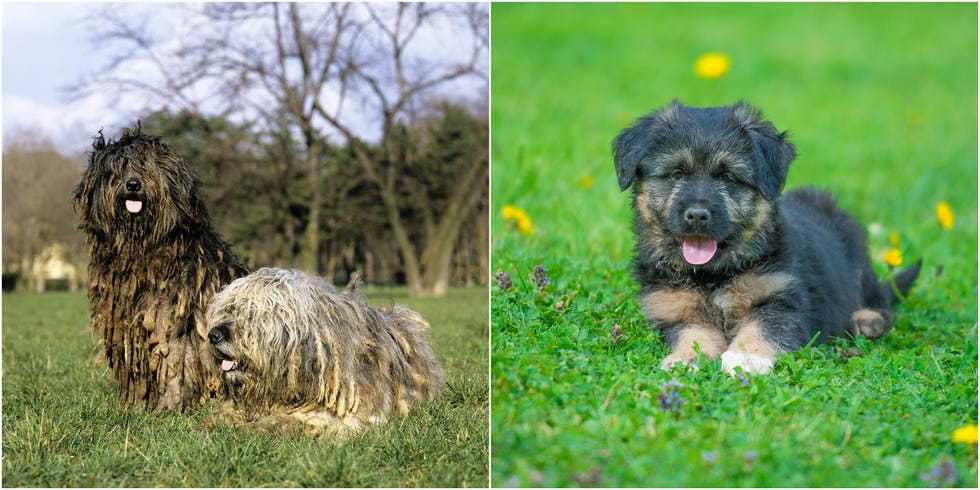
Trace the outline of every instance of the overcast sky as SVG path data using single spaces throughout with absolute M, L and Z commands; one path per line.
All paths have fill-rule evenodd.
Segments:
M 50 140 L 65 154 L 79 154 L 87 151 L 95 134 L 104 128 L 107 135 L 115 134 L 124 126 L 132 125 L 138 113 L 123 114 L 122 110 L 111 110 L 109 100 L 112 94 L 100 93 L 82 100 L 70 101 L 65 89 L 87 75 L 91 75 L 102 66 L 111 54 L 100 50 L 90 41 L 84 20 L 87 15 L 105 8 L 105 3 L 20 3 L 4 2 L 0 5 L 2 21 L 2 128 L 5 144 L 28 131 Z M 172 4 L 145 4 L 141 5 L 125 5 L 126 9 L 138 9 L 152 23 L 158 23 L 182 7 Z M 472 84 L 487 82 L 472 81 L 464 90 L 473 93 Z
M 2 7 L 2 121 L 4 138 L 20 131 L 40 129 L 66 153 L 76 153 L 88 147 L 92 137 L 103 125 L 97 100 L 90 100 L 68 103 L 63 89 L 99 64 L 99 56 L 92 51 L 81 21 L 87 13 L 96 8 L 97 4 L 63 3 L 17 3 L 3 2 Z

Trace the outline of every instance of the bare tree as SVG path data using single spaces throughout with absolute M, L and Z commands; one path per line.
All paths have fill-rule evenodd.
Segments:
M 469 218 L 487 188 L 488 162 L 487 157 L 452 163 L 460 166 L 455 190 L 427 235 L 422 251 L 418 252 L 409 238 L 398 202 L 397 178 L 401 170 L 398 161 L 396 121 L 405 115 L 411 103 L 428 90 L 462 77 L 481 73 L 479 63 L 481 52 L 487 45 L 484 13 L 474 4 L 467 5 L 464 14 L 476 40 L 470 57 L 465 63 L 443 66 L 420 65 L 409 58 L 409 48 L 422 28 L 433 17 L 440 13 L 434 5 L 422 4 L 398 4 L 393 12 L 382 15 L 371 6 L 367 6 L 370 16 L 369 31 L 376 36 L 368 41 L 372 48 L 391 56 L 387 63 L 359 63 L 349 65 L 352 73 L 369 88 L 366 94 L 380 110 L 382 127 L 381 155 L 374 157 L 358 141 L 351 127 L 320 104 L 314 104 L 317 111 L 336 129 L 346 136 L 367 176 L 378 186 L 390 227 L 404 263 L 412 295 L 444 296 L 448 287 L 453 248 L 463 224 Z
M 457 180 L 458 198 L 439 215 L 439 223 L 418 250 L 406 231 L 396 184 L 401 161 L 396 149 L 396 124 L 407 118 L 425 94 L 474 77 L 486 81 L 488 37 L 488 13 L 484 4 L 209 4 L 181 27 L 186 32 L 176 43 L 155 39 L 148 25 L 115 13 L 99 18 L 97 42 L 126 48 L 124 54 L 110 60 L 100 75 L 85 81 L 85 87 L 113 87 L 144 92 L 153 97 L 197 111 L 215 111 L 271 125 L 285 109 L 304 141 L 311 213 L 305 230 L 302 267 L 318 271 L 322 199 L 319 181 L 329 177 L 329 165 L 324 165 L 322 135 L 339 135 L 351 149 L 369 181 L 378 188 L 390 228 L 402 258 L 411 292 L 416 295 L 442 295 L 446 290 L 454 242 L 487 189 L 487 160 L 479 158 L 461 165 Z M 451 62 L 427 54 L 448 44 L 465 46 L 466 54 Z M 159 73 L 152 82 L 121 69 L 138 62 Z M 442 32 L 459 32 L 462 25 L 466 40 L 440 38 Z M 366 142 L 380 138 L 380 152 L 371 150 Z

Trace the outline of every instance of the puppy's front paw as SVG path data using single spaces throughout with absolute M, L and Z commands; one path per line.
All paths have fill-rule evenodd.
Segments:
M 768 374 L 771 370 L 774 364 L 775 359 L 771 357 L 761 356 L 751 354 L 726 351 L 721 355 L 722 363 L 722 371 L 735 375 L 735 367 L 741 367 L 744 372 L 755 375 L 762 374 Z
M 671 353 L 664 358 L 660 366 L 662 370 L 667 371 L 671 370 L 676 366 L 688 366 L 695 370 L 699 370 L 696 361 L 696 354 L 692 352 L 691 354 L 677 353 Z
M 891 326 L 882 314 L 877 311 L 870 309 L 861 309 L 853 313 L 851 317 L 851 330 L 853 334 L 859 334 L 871 339 L 876 339 L 881 337 L 891 329 Z

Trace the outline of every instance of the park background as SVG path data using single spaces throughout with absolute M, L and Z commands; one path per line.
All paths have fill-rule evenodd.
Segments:
M 441 296 L 449 285 L 487 284 L 488 203 L 488 6 L 481 4 L 383 4 L 372 7 L 358 3 L 249 5 L 240 3 L 140 4 L 47 4 L 13 3 L 4 6 L 3 198 L 3 268 L 5 289 L 79 288 L 85 281 L 87 258 L 70 198 L 98 133 L 112 140 L 141 121 L 144 132 L 161 136 L 197 170 L 214 224 L 249 268 L 275 264 L 316 272 L 342 284 L 355 269 L 368 284 L 406 284 L 415 296 Z M 55 67 L 36 64 L 36 59 L 64 60 Z
M 488 139 L 489 13 L 487 4 L 241 3 L 3 3 L 3 35 L 3 394 L 3 487 L 169 487 L 349 487 L 484 486 L 488 484 Z M 214 225 L 250 269 L 271 265 L 308 270 L 343 285 L 358 270 L 369 301 L 377 307 L 403 303 L 421 314 L 432 324 L 427 336 L 446 373 L 447 386 L 442 397 L 364 434 L 340 440 L 249 433 L 232 429 L 194 430 L 211 406 L 173 417 L 123 409 L 116 401 L 105 363 L 93 365 L 97 352 L 85 295 L 88 258 L 71 201 L 95 135 L 116 139 L 139 120 L 144 132 L 160 136 L 197 171 Z
M 492 5 L 491 106 L 491 269 L 499 272 L 491 300 L 492 416 L 491 476 L 494 486 L 976 486 L 977 480 L 977 6 L 973 4 L 496 4 Z M 619 192 L 610 145 L 620 129 L 675 98 L 692 106 L 723 106 L 743 98 L 758 106 L 779 129 L 788 131 L 800 154 L 790 168 L 787 189 L 806 184 L 830 190 L 867 228 L 873 264 L 883 278 L 892 272 L 884 256 L 902 268 L 922 258 L 924 271 L 907 301 L 898 308 L 896 328 L 880 341 L 838 341 L 780 357 L 772 375 L 736 379 L 719 373 L 717 360 L 697 372 L 661 372 L 658 366 L 667 350 L 640 313 L 630 267 L 633 240 L 630 192 Z

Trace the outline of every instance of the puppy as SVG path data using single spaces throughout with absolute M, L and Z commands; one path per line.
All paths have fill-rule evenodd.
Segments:
M 671 351 L 660 366 L 666 370 L 677 364 L 693 364 L 699 350 L 708 359 L 722 358 L 722 370 L 734 374 L 736 367 L 753 374 L 769 373 L 778 354 L 799 349 L 815 338 L 818 344 L 834 336 L 859 335 L 877 339 L 891 329 L 894 305 L 905 295 L 918 275 L 921 262 L 895 276 L 896 294 L 889 283 L 880 283 L 871 266 L 861 225 L 837 206 L 832 196 L 811 188 L 800 188 L 780 197 L 790 164 L 796 156 L 795 147 L 756 109 L 743 101 L 726 107 L 694 108 L 676 102 L 637 120 L 633 126 L 622 131 L 612 144 L 620 190 L 633 189 L 634 229 L 636 236 L 634 274 L 641 286 L 640 305 L 652 327 L 660 331 Z

